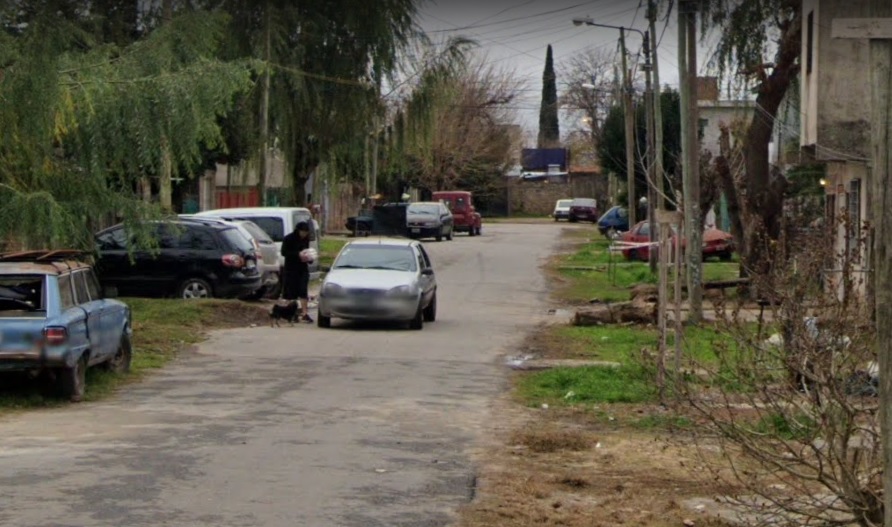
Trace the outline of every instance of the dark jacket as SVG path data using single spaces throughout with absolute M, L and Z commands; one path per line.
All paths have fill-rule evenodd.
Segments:
M 286 276 L 291 276 L 303 273 L 309 273 L 309 263 L 300 261 L 300 252 L 310 248 L 310 240 L 309 236 L 302 239 L 296 231 L 285 236 L 282 243 L 281 252 L 285 260 L 285 267 L 284 272 Z

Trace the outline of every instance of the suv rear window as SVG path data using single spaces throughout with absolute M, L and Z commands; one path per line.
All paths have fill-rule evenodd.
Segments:
M 254 252 L 254 245 L 240 233 L 237 228 L 232 227 L 220 231 L 221 235 L 226 242 L 226 245 L 237 249 L 244 254 Z

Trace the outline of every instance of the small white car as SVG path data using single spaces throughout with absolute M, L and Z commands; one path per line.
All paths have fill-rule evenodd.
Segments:
M 552 215 L 555 221 L 558 221 L 562 219 L 569 220 L 570 207 L 574 199 L 561 199 L 556 202 L 554 210 Z
M 329 328 L 333 317 L 352 320 L 395 321 L 408 322 L 410 329 L 421 330 L 425 322 L 435 322 L 437 313 L 437 285 L 431 261 L 421 242 L 408 239 L 382 237 L 357 239 L 346 244 L 339 253 L 324 281 L 320 291 L 317 318 L 318 327 Z

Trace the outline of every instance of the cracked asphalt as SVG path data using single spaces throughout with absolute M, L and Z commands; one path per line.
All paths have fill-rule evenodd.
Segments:
M 108 401 L 22 414 L 0 420 L 0 525 L 21 527 L 152 526 L 276 527 L 313 526 L 441 526 L 453 522 L 457 508 L 473 496 L 475 480 L 472 453 L 485 430 L 493 398 L 505 388 L 506 370 L 499 355 L 512 352 L 529 328 L 546 317 L 546 284 L 539 268 L 553 250 L 560 229 L 554 225 L 485 225 L 483 237 L 457 236 L 453 242 L 426 242 L 437 270 L 439 319 L 418 333 L 397 327 L 357 326 L 338 321 L 330 331 L 308 325 L 276 328 L 262 327 L 215 332 L 209 340 L 143 382 L 129 387 Z

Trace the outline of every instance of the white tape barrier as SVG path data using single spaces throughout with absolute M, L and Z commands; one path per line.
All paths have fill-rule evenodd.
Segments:
M 659 244 L 659 242 L 634 242 L 614 241 L 609 248 L 609 251 L 614 252 L 620 252 L 625 251 L 630 249 L 634 249 L 646 247 L 657 247 Z

